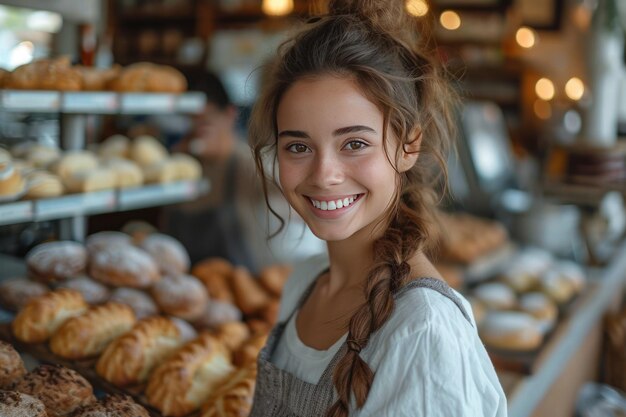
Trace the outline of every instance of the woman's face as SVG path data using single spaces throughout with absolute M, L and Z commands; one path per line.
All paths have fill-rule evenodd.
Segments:
M 284 194 L 291 205 L 305 221 L 316 236 L 327 241 L 337 241 L 347 239 L 360 232 L 377 232 L 375 228 L 390 205 L 398 185 L 398 175 L 387 156 L 383 139 L 383 115 L 379 108 L 361 93 L 356 83 L 349 79 L 330 76 L 325 76 L 318 78 L 301 80 L 292 85 L 283 96 L 279 104 L 277 113 L 279 178 Z M 396 153 L 397 139 L 386 140 L 388 154 L 393 158 Z

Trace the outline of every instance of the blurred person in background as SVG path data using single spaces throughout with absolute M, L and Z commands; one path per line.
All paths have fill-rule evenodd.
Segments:
M 215 74 L 208 73 L 190 90 L 203 92 L 206 96 L 206 105 L 203 112 L 194 116 L 192 129 L 172 150 L 176 152 L 186 152 L 198 158 L 202 165 L 205 178 L 209 179 L 210 191 L 196 201 L 165 208 L 162 229 L 167 233 L 180 240 L 188 250 L 193 263 L 209 257 L 222 257 L 237 265 L 242 265 L 254 272 L 267 265 L 310 256 L 323 250 L 323 243 L 314 236 L 297 216 L 289 215 L 289 207 L 278 188 L 268 185 L 271 207 L 280 212 L 283 218 L 289 218 L 289 222 L 280 234 L 268 240 L 267 236 L 279 228 L 278 220 L 267 209 L 261 181 L 255 170 L 255 165 L 250 148 L 245 139 L 241 138 L 236 128 L 239 109 L 230 101 L 229 96 L 221 81 Z

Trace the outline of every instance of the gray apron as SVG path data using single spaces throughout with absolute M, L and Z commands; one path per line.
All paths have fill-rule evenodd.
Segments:
M 317 384 L 313 384 L 300 380 L 293 375 L 276 367 L 270 360 L 272 354 L 288 322 L 308 296 L 314 286 L 315 280 L 298 302 L 294 310 L 286 320 L 276 326 L 269 335 L 266 345 L 260 352 L 258 358 L 258 372 L 253 406 L 249 417 L 318 417 L 323 416 L 337 398 L 332 381 L 332 376 L 335 366 L 347 351 L 347 342 L 343 344 L 328 365 Z M 438 292 L 451 300 L 458 307 L 465 318 L 471 323 L 471 320 L 460 300 L 443 280 L 432 278 L 421 278 L 409 282 L 394 295 L 395 300 L 408 290 L 415 288 L 427 288 Z

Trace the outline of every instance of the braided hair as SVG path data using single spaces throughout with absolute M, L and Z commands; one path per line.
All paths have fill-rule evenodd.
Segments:
M 366 302 L 355 311 L 348 324 L 347 351 L 334 369 L 333 382 L 339 398 L 327 412 L 327 417 L 343 417 L 348 415 L 352 395 L 358 408 L 364 406 L 375 375 L 359 354 L 368 345 L 369 337 L 388 321 L 395 307 L 394 294 L 410 277 L 411 269 L 408 262 L 417 251 L 429 249 L 436 217 L 437 189 L 447 181 L 446 158 L 454 137 L 453 115 L 456 98 L 445 79 L 443 72 L 429 52 L 428 41 L 417 21 L 405 11 L 403 0 L 330 0 L 327 13 L 309 20 L 299 32 L 281 46 L 264 90 L 251 113 L 250 139 L 259 173 L 266 179 L 271 175 L 265 170 L 268 155 L 276 156 L 277 126 L 276 114 L 281 98 L 290 86 L 301 79 L 324 75 L 343 77 L 354 80 L 364 95 L 381 110 L 384 118 L 383 141 L 395 136 L 400 142 L 397 155 L 387 155 L 391 162 L 398 161 L 400 154 L 415 137 L 414 131 L 420 132 L 419 161 L 408 171 L 398 172 L 399 186 L 386 217 L 388 221 L 384 233 L 374 241 L 374 262 L 367 275 L 364 287 Z

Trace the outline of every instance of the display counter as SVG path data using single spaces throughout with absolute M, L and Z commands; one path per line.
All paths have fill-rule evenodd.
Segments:
M 568 318 L 562 323 L 554 336 L 541 352 L 534 366 L 531 375 L 521 378 L 508 394 L 509 417 L 571 417 L 574 413 L 575 402 L 581 387 L 587 382 L 597 380 L 602 346 L 603 318 L 605 313 L 619 306 L 626 282 L 626 244 L 622 244 L 615 252 L 610 262 L 603 268 L 589 270 L 590 287 L 573 308 Z

